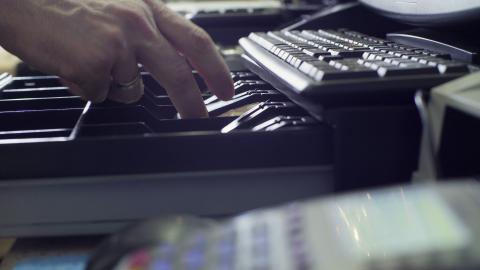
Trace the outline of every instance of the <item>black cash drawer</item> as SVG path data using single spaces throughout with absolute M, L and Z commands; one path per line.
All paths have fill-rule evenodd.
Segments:
M 234 100 L 227 102 L 218 101 L 211 95 L 198 77 L 211 117 L 207 119 L 180 119 L 162 87 L 155 82 L 147 72 L 142 74 L 146 86 L 145 95 L 138 103 L 126 105 L 109 102 L 91 105 L 81 124 L 78 120 L 87 103 L 79 97 L 71 96 L 67 88 L 62 86 L 58 78 L 53 76 L 17 77 L 3 76 L 0 103 L 0 180 L 110 175 L 245 169 L 328 165 L 332 163 L 332 132 L 330 127 L 313 117 L 251 72 L 236 72 L 231 74 L 235 82 L 236 94 Z M 72 134 L 75 127 L 79 133 Z

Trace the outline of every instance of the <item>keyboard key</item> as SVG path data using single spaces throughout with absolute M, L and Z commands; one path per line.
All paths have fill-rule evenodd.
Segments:
M 360 51 L 341 49 L 330 49 L 329 52 L 334 56 L 340 56 L 346 58 L 357 58 L 362 57 L 362 56 L 365 51 Z
M 395 65 L 381 61 L 358 61 L 358 63 L 363 65 L 364 66 L 373 70 L 376 70 L 380 68 L 381 67 L 395 67 Z
M 317 58 L 323 61 L 328 62 L 332 60 L 337 60 L 344 59 L 340 56 L 326 55 L 321 55 Z
M 440 58 L 447 59 L 447 60 L 451 59 L 450 55 L 449 54 L 439 53 L 431 53 L 430 55 L 431 57 Z
M 414 64 L 423 65 L 425 64 L 415 62 L 415 61 L 408 59 L 399 58 L 395 58 L 388 62 L 394 65 L 396 65 L 398 66 L 402 64 Z
M 294 58 L 291 63 L 294 67 L 299 68 L 303 61 L 297 58 Z
M 232 80 L 236 81 L 241 80 L 257 80 L 259 79 L 258 75 L 254 74 L 255 73 L 245 72 L 232 72 L 231 74 Z
M 309 74 L 310 71 L 316 67 L 311 63 L 305 62 L 304 62 L 300 65 L 299 70 L 306 74 Z
M 303 49 L 303 51 L 304 53 L 313 57 L 318 58 L 320 56 L 329 56 L 332 54 L 328 52 L 323 50 L 314 48 L 315 49 Z
M 317 81 L 328 81 L 332 80 L 351 79 L 356 79 L 367 78 L 378 77 L 378 76 L 375 71 L 366 69 L 362 70 L 339 70 L 336 69 L 332 70 L 320 70 L 315 74 L 314 79 Z
M 280 41 L 268 36 L 267 34 L 263 33 L 251 33 L 249 36 L 249 38 L 253 40 L 258 44 L 264 48 L 268 50 L 270 50 L 273 46 L 280 45 L 285 45 L 285 43 L 281 42 Z
M 333 69 L 334 70 L 320 70 L 315 74 L 314 79 L 317 81 L 338 80 L 339 79 L 345 78 L 346 71 L 337 70 Z
M 387 53 L 372 53 L 365 59 L 372 60 L 377 60 L 384 61 L 386 59 L 395 59 L 399 57 L 397 57 Z
M 437 67 L 441 74 L 448 73 L 465 73 L 469 72 L 469 69 L 467 65 L 459 62 L 450 61 L 448 62 L 439 63 L 437 66 Z
M 403 65 L 391 67 L 392 66 L 387 66 L 379 67 L 377 71 L 380 76 L 383 77 L 397 76 L 414 75 L 437 74 L 438 74 L 438 70 L 433 67 L 425 65 L 418 64 L 412 65 Z
M 385 63 L 394 64 L 392 63 L 400 58 L 394 57 L 390 58 L 384 58 L 383 60 Z

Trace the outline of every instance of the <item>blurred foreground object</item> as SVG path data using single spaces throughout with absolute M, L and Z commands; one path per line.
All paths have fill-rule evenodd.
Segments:
M 403 186 L 353 193 L 297 202 L 278 207 L 250 212 L 208 228 L 191 231 L 182 240 L 172 241 L 165 239 L 152 248 L 151 244 L 135 248 L 116 263 L 116 270 L 169 269 L 275 269 L 279 270 L 302 269 L 318 270 L 323 269 L 337 270 L 396 269 L 422 270 L 457 269 L 477 269 L 480 265 L 480 222 L 479 204 L 480 186 L 477 180 L 463 181 L 456 182 Z M 142 225 L 115 236 L 111 239 L 152 239 L 165 230 L 163 226 L 151 227 L 138 233 Z M 93 258 L 111 257 L 112 253 L 118 255 L 118 245 L 111 245 L 109 250 L 102 245 L 103 249 L 99 249 Z M 102 265 L 92 261 L 87 269 L 92 270 L 112 269 L 113 265 Z

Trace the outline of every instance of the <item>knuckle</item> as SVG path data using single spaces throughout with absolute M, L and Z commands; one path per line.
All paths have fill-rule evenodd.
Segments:
M 146 28 L 147 25 L 148 27 L 148 21 L 146 20 L 146 16 L 144 12 L 136 10 L 131 10 L 124 12 L 125 13 L 123 18 L 132 26 L 136 28 L 136 29 L 141 28 L 139 29 Z
M 124 50 L 127 46 L 127 40 L 124 33 L 122 29 L 115 27 L 114 28 L 106 29 L 103 34 L 103 36 L 105 40 L 105 46 L 106 44 L 104 51 L 101 53 L 106 54 L 107 54 L 113 50 L 113 51 Z
M 129 31 L 133 33 L 139 33 L 143 36 L 150 36 L 154 32 L 152 29 L 152 22 L 148 18 L 152 15 L 148 14 L 148 9 L 138 3 L 135 5 L 128 5 L 120 3 L 115 3 L 110 5 L 110 12 L 119 20 L 121 25 L 125 28 L 124 31 Z
M 192 44 L 193 44 L 196 51 L 196 53 L 202 54 L 207 50 L 208 50 L 214 47 L 213 42 L 210 36 L 202 29 L 198 27 L 194 27 L 191 31 L 190 36 L 192 40 Z
M 152 44 L 150 45 L 157 44 L 159 41 L 159 37 L 157 31 L 156 31 L 151 27 L 145 28 L 144 27 L 140 33 L 141 37 L 141 38 L 136 41 L 139 42 L 142 44 Z
M 113 1 L 109 3 L 106 5 L 105 10 L 111 14 L 116 16 L 118 18 L 129 18 L 136 15 L 136 9 L 131 5 L 126 5 L 124 1 L 120 1 L 116 2 L 117 1 Z
M 145 0 L 149 7 L 151 7 L 158 16 L 163 19 L 168 20 L 171 15 L 170 16 L 171 13 L 166 5 L 162 2 L 160 2 L 152 0 Z
M 137 48 L 140 48 L 142 52 L 143 51 L 153 52 L 154 51 L 163 51 L 168 48 L 169 44 L 164 38 L 157 33 L 152 33 L 148 35 L 144 35 L 141 37 L 143 38 L 138 40 Z

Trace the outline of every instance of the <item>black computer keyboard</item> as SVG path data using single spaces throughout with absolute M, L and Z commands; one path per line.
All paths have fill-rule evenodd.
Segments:
M 276 29 L 280 26 L 288 23 L 298 18 L 299 16 L 313 13 L 320 9 L 325 7 L 325 5 L 305 5 L 284 5 L 268 7 L 269 6 L 259 7 L 251 7 L 247 6 L 243 7 L 212 9 L 200 9 L 188 11 L 180 11 L 185 17 L 204 29 L 210 34 L 217 44 L 232 46 L 236 46 L 239 38 L 249 34 L 250 32 L 265 31 L 272 29 Z
M 365 35 L 357 32 L 344 29 L 338 30 L 324 30 L 282 31 L 262 33 L 252 33 L 247 37 L 241 39 L 240 44 L 246 52 L 246 55 L 277 81 L 285 85 L 296 94 L 325 102 L 330 100 L 341 101 L 343 97 L 347 99 L 356 94 L 390 94 L 401 90 L 408 94 L 410 89 L 429 88 L 470 72 L 477 68 L 452 59 L 450 55 L 432 51 L 417 47 L 399 44 L 391 41 Z

